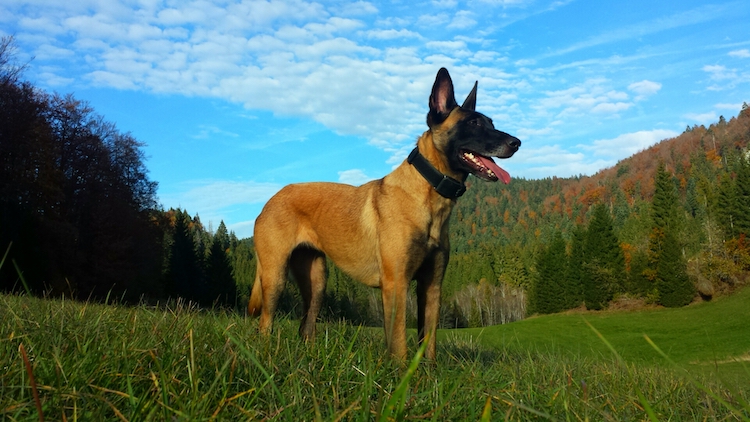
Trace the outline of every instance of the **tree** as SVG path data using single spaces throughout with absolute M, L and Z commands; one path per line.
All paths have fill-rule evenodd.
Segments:
M 586 231 L 584 227 L 580 226 L 576 226 L 572 233 L 570 248 L 570 252 L 567 258 L 568 262 L 565 275 L 565 308 L 570 309 L 580 306 L 584 301 L 584 286 L 586 283 L 586 276 L 584 268 L 585 258 L 585 247 Z
M 735 197 L 737 211 L 736 216 L 736 230 L 738 234 L 743 234 L 750 237 L 750 159 L 746 154 L 742 154 L 739 158 L 735 187 L 736 199 Z
M 592 217 L 586 233 L 585 252 L 585 263 L 584 267 L 586 272 L 585 301 L 588 309 L 600 309 L 617 293 L 624 292 L 625 273 L 624 268 L 624 257 L 617 238 L 614 232 L 613 224 L 607 208 L 604 204 L 596 204 L 592 211 Z
M 567 259 L 565 253 L 566 245 L 561 233 L 555 232 L 549 245 L 543 248 L 538 258 L 537 263 L 538 276 L 533 294 L 535 304 L 534 308 L 536 312 L 545 314 L 559 312 L 563 310 L 565 305 L 564 286 Z
M 234 306 L 235 302 L 237 289 L 232 270 L 232 265 L 227 254 L 229 242 L 229 237 L 226 232 L 226 227 L 222 221 L 219 228 L 214 236 L 210 246 L 208 256 L 206 260 L 206 273 L 208 285 L 208 302 L 205 304 L 216 304 L 226 306 Z
M 738 233 L 735 226 L 736 220 L 739 214 L 737 196 L 737 185 L 728 172 L 722 174 L 719 185 L 716 210 L 717 220 L 721 228 L 729 238 L 735 237 Z
M 657 169 L 655 180 L 655 190 L 653 199 L 652 214 L 653 225 L 651 231 L 649 245 L 649 266 L 647 273 L 656 288 L 656 295 L 660 304 L 667 306 L 682 306 L 690 302 L 695 291 L 687 275 L 687 267 L 682 255 L 682 249 L 677 239 L 677 196 L 670 176 L 662 162 Z
M 658 291 L 659 303 L 667 307 L 679 307 L 684 306 L 690 303 L 694 297 L 696 292 L 695 287 L 686 272 L 686 264 L 682 256 L 681 249 L 676 239 L 671 230 L 667 230 L 663 239 L 661 252 L 656 271 L 656 286 Z
M 153 220 L 156 203 L 156 183 L 148 180 L 140 144 L 128 134 L 119 133 L 115 126 L 94 113 L 88 105 L 68 95 L 49 95 L 20 80 L 21 67 L 14 64 L 12 38 L 0 39 L 0 245 L 13 244 L 8 260 L 19 264 L 32 291 L 71 295 L 83 298 L 104 298 L 110 295 L 138 301 L 143 296 L 159 296 L 163 290 L 159 280 L 162 256 L 159 244 L 161 237 Z M 0 270 L 0 285 L 11 289 L 18 277 L 7 267 Z
M 208 292 L 204 287 L 202 266 L 200 264 L 201 260 L 197 255 L 193 234 L 190 228 L 191 224 L 191 219 L 187 212 L 177 209 L 175 213 L 175 218 L 172 239 L 169 250 L 167 268 L 165 276 L 168 294 L 194 301 L 199 303 L 204 302 Z

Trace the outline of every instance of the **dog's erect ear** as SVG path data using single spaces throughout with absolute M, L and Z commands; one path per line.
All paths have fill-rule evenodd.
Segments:
M 453 84 L 450 76 L 448 72 L 445 68 L 441 68 L 438 72 L 433 87 L 429 102 L 430 111 L 428 115 L 428 125 L 438 124 L 445 120 L 453 109 L 458 106 L 455 100 Z
M 469 94 L 468 95 L 461 107 L 468 110 L 475 111 L 476 105 L 476 100 L 477 88 L 478 82 L 475 82 L 475 84 L 473 88 Z

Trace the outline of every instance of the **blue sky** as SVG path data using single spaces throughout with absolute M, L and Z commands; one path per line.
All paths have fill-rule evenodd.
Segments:
M 31 60 L 25 78 L 43 89 L 74 95 L 144 143 L 151 180 L 159 182 L 158 198 L 164 207 L 183 207 L 215 228 L 222 219 L 239 237 L 251 237 L 253 222 L 266 200 L 285 184 L 306 181 L 339 181 L 356 185 L 383 176 L 402 161 L 426 127 L 427 99 L 438 68 L 449 68 L 460 103 L 477 79 L 479 83 L 477 109 L 491 117 L 498 128 L 519 137 L 524 145 L 514 157 L 501 163 L 513 176 L 531 178 L 592 174 L 690 126 L 736 116 L 744 101 L 750 102 L 750 1 L 652 1 L 550 0 L 323 1 L 57 0 L 4 0 L 0 6 L 0 35 L 15 35 L 20 61 Z

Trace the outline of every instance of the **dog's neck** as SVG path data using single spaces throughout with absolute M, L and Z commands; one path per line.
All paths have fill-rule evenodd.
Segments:
M 466 187 L 463 181 L 458 180 L 443 173 L 430 163 L 420 152 L 418 146 L 412 150 L 406 161 L 413 166 L 435 190 L 440 195 L 448 199 L 457 199 L 465 193 Z

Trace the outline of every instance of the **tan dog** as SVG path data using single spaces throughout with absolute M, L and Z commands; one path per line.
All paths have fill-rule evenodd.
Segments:
M 260 315 L 260 332 L 269 333 L 279 297 L 290 273 L 298 284 L 304 301 L 305 313 L 300 324 L 300 335 L 308 340 L 315 336 L 315 323 L 322 304 L 326 282 L 326 255 L 345 272 L 366 285 L 381 288 L 387 348 L 398 359 L 406 359 L 406 305 L 409 282 L 417 280 L 419 341 L 427 339 L 426 358 L 435 359 L 435 336 L 438 323 L 442 281 L 449 257 L 449 216 L 457 198 L 465 191 L 464 182 L 470 173 L 484 180 L 509 182 L 510 176 L 488 157 L 508 158 L 516 152 L 521 143 L 518 139 L 494 128 L 491 119 L 475 111 L 477 84 L 460 108 L 455 101 L 452 81 L 446 69 L 439 69 L 429 101 L 428 130 L 417 140 L 417 146 L 406 161 L 385 177 L 357 187 L 335 183 L 308 183 L 287 185 L 268 201 L 256 221 L 254 239 L 257 257 L 257 273 L 248 306 L 250 315 Z

